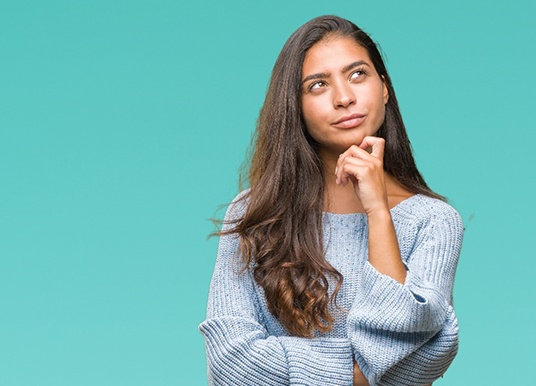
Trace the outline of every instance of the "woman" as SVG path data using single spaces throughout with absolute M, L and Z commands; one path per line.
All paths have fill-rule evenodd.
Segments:
M 265 102 L 260 114 L 249 175 L 250 189 L 241 193 L 229 208 L 222 228 L 218 257 L 211 286 L 206 320 L 199 327 L 205 337 L 210 384 L 217 385 L 427 385 L 443 375 L 457 353 L 458 327 L 452 304 L 453 281 L 462 240 L 463 226 L 457 212 L 429 188 L 416 168 L 391 81 L 377 48 L 368 35 L 349 21 L 333 16 L 315 18 L 299 28 L 287 41 L 275 64 Z

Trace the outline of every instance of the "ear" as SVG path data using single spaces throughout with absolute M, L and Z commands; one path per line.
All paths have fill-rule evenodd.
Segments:
M 389 93 L 388 89 L 386 85 L 385 77 L 382 75 L 381 75 L 383 87 L 383 95 L 384 105 L 387 104 L 387 103 L 389 99 Z

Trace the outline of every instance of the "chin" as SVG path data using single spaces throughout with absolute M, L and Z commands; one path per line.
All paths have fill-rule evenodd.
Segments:
M 358 135 L 354 135 L 343 141 L 342 141 L 340 145 L 344 147 L 345 150 L 351 146 L 354 145 L 359 146 L 363 141 L 366 135 L 362 134 Z

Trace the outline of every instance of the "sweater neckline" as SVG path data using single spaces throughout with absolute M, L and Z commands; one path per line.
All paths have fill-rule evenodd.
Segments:
M 364 212 L 340 213 L 336 213 L 323 211 L 323 215 L 333 218 L 357 217 L 366 217 L 366 213 Z M 409 204 L 418 198 L 422 197 L 422 194 L 415 194 L 401 201 L 391 208 L 390 211 L 393 214 L 397 212 L 405 206 Z

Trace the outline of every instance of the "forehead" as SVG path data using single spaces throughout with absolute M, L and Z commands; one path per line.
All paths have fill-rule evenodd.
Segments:
M 366 49 L 357 43 L 353 38 L 349 37 L 334 36 L 322 40 L 312 46 L 306 53 L 303 65 L 303 76 L 313 73 L 320 72 L 328 72 L 338 70 L 355 61 L 364 61 L 372 65 L 369 55 Z

